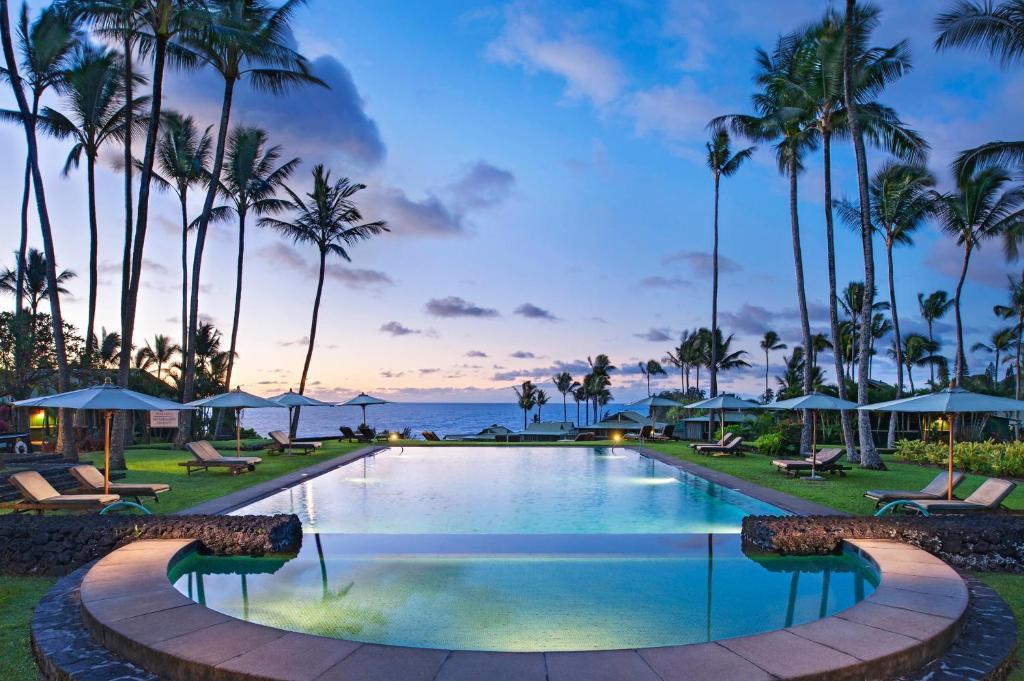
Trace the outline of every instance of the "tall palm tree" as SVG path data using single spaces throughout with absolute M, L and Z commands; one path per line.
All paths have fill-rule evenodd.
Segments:
M 573 396 L 577 409 L 577 417 L 576 422 L 578 427 L 583 425 L 580 418 L 580 402 L 586 402 L 587 398 L 586 379 L 585 381 L 572 391 Z M 588 425 L 589 423 L 589 405 L 585 413 L 587 420 Z
M 865 303 L 865 284 L 861 281 L 851 281 L 844 288 L 838 301 L 841 309 L 847 315 L 848 321 L 847 328 L 851 337 L 849 343 L 844 346 L 847 350 L 849 375 L 851 380 L 855 377 L 854 368 L 859 361 L 861 352 L 860 347 L 860 340 L 862 336 L 862 325 L 859 320 Z M 872 317 L 880 311 L 889 310 L 889 303 L 880 301 L 870 303 L 870 310 Z M 871 301 L 874 301 L 877 296 L 877 291 L 872 289 Z M 870 322 L 867 336 L 871 339 Z M 868 344 L 868 356 L 870 356 L 870 340 Z
M 180 347 L 172 342 L 169 337 L 158 333 L 154 338 L 152 346 L 147 340 L 145 348 L 140 349 L 147 354 L 157 366 L 156 376 L 158 380 L 162 380 L 162 372 L 164 367 L 170 365 L 172 359 L 175 354 L 180 352 Z
M 805 284 L 798 207 L 798 177 L 802 170 L 804 156 L 815 149 L 818 142 L 813 117 L 801 106 L 802 100 L 787 84 L 799 81 L 801 62 L 802 36 L 794 33 L 779 37 L 771 54 L 759 47 L 756 58 L 757 66 L 755 81 L 760 90 L 752 97 L 756 115 L 736 114 L 720 117 L 712 121 L 713 128 L 728 127 L 751 140 L 773 142 L 778 169 L 789 179 L 789 206 L 796 289 L 803 345 L 808 348 L 812 342 Z M 801 434 L 801 451 L 809 449 L 811 444 L 811 417 L 806 413 Z M 804 391 L 808 393 L 813 391 L 813 376 L 810 362 L 804 362 Z
M 993 373 L 990 385 L 995 389 L 996 384 L 1001 381 L 999 377 L 1000 359 L 1013 348 L 1016 340 L 1016 330 L 1011 327 L 1004 327 L 993 331 L 990 337 L 989 343 L 977 342 L 971 346 L 971 352 L 984 352 L 993 355 Z
M 783 350 L 789 348 L 786 344 L 781 342 L 779 335 L 774 330 L 767 330 L 759 344 L 762 351 L 764 351 L 766 360 L 765 369 L 765 396 L 766 400 L 769 392 L 770 353 L 774 351 Z
M 811 362 L 813 367 L 818 367 L 818 357 L 819 353 L 828 351 L 833 349 L 834 346 L 827 335 L 822 333 L 817 333 L 812 336 L 811 351 Z
M 1024 342 L 1024 271 L 1018 279 L 1008 276 L 1009 286 L 1009 305 L 996 305 L 993 309 L 995 315 L 1003 319 L 1015 319 L 1016 323 L 1014 327 L 1016 335 L 1014 346 L 1015 352 L 1015 369 L 1014 373 L 1015 385 L 1015 399 L 1020 399 L 1021 387 L 1022 349 Z
M 952 305 L 952 301 L 949 297 L 947 291 L 937 290 L 927 296 L 919 292 L 917 296 L 920 314 L 926 323 L 928 330 L 928 340 L 934 342 L 933 324 L 941 319 L 948 313 Z M 934 388 L 935 383 L 934 366 L 931 366 L 930 381 Z
M 925 221 L 932 212 L 933 204 L 930 192 L 935 183 L 934 177 L 925 167 L 889 162 L 879 168 L 872 177 L 869 188 L 871 221 L 875 232 L 882 237 L 886 252 L 889 298 L 889 307 L 892 317 L 897 370 L 897 399 L 903 395 L 903 376 L 902 343 L 895 288 L 893 257 L 894 247 L 898 245 L 913 246 L 913 234 Z M 861 209 L 855 203 L 844 200 L 837 202 L 837 209 L 841 217 L 852 227 L 859 227 Z M 886 447 L 895 447 L 895 417 L 890 422 Z
M 961 304 L 961 297 L 969 266 L 972 253 L 986 241 L 995 237 L 1012 234 L 1013 230 L 1024 224 L 1024 190 L 1018 187 L 1003 189 L 1012 180 L 1006 171 L 995 166 L 977 171 L 973 176 L 957 178 L 957 192 L 943 194 L 932 192 L 941 229 L 954 238 L 963 249 L 961 271 L 953 298 L 953 306 L 956 328 L 956 351 L 953 377 L 959 384 L 966 372 Z M 1007 239 L 1007 251 L 1013 253 L 1016 248 L 1016 241 Z
M 594 415 L 594 422 L 598 421 L 600 402 L 600 397 L 607 392 L 607 388 L 611 381 L 610 374 L 618 368 L 612 364 L 608 355 L 601 353 L 592 358 L 588 356 L 587 360 L 591 370 L 591 374 L 592 378 L 589 384 L 589 389 L 588 394 L 593 403 Z
M 564 371 L 555 375 L 552 379 L 554 385 L 563 398 L 563 421 L 568 421 L 567 414 L 567 400 L 566 396 L 570 393 L 574 393 L 581 384 L 574 380 L 570 373 Z
M 719 128 L 713 132 L 712 139 L 706 143 L 706 163 L 713 176 L 714 194 L 712 268 L 713 272 L 712 285 L 712 304 L 711 327 L 713 333 L 717 329 L 719 262 L 719 195 L 721 178 L 733 176 L 747 159 L 752 156 L 757 147 L 748 147 L 733 154 L 730 145 L 729 133 L 724 129 Z M 717 396 L 717 370 L 712 370 L 710 377 L 710 393 L 712 397 Z M 716 357 L 712 357 L 712 364 L 717 365 Z
M 239 326 L 242 290 L 246 219 L 250 213 L 257 215 L 276 214 L 287 205 L 275 196 L 301 160 L 296 157 L 275 167 L 281 155 L 281 146 L 267 147 L 267 133 L 259 128 L 247 127 L 236 127 L 230 135 L 221 180 L 221 190 L 238 219 L 238 248 L 234 308 L 225 381 L 226 388 L 230 389 Z
M 537 417 L 538 421 L 542 420 L 542 407 L 550 402 L 549 397 L 543 389 L 537 388 L 535 396 L 535 402 L 538 410 Z
M 651 381 L 651 376 L 668 375 L 658 360 L 651 359 L 646 362 L 639 362 L 638 366 L 641 373 L 646 379 L 648 396 L 651 396 L 650 380 Z
M 912 376 L 912 368 L 928 365 L 934 372 L 934 366 L 941 366 L 945 360 L 938 354 L 939 346 L 937 342 L 919 333 L 909 333 L 902 338 L 903 346 L 900 350 L 899 354 L 905 366 L 911 393 L 916 392 Z M 896 358 L 897 354 L 892 347 L 889 351 L 890 357 Z
M 21 58 L 20 67 L 24 75 L 24 83 L 31 95 L 29 125 L 35 127 L 40 110 L 40 102 L 45 92 L 52 87 L 59 88 L 62 83 L 65 69 L 81 38 L 81 33 L 72 17 L 53 6 L 43 8 L 35 21 L 30 24 L 28 6 L 26 2 L 21 8 L 17 30 L 19 51 Z M 17 280 L 15 298 L 15 311 L 21 311 L 23 303 L 22 296 L 25 261 L 27 255 L 28 227 L 31 181 L 31 168 L 26 158 L 20 218 L 20 236 L 18 249 Z M 6 69 L 0 67 L 0 71 L 6 77 Z
M 19 114 L 26 140 L 28 162 L 36 204 L 46 263 L 47 290 L 50 302 L 54 349 L 57 368 L 58 391 L 67 391 L 70 387 L 69 368 L 63 318 L 60 303 L 57 264 L 52 229 L 39 162 L 37 138 L 30 105 L 26 97 L 15 52 L 11 31 L 8 0 L 0 0 L 0 41 L 7 66 L 6 77 L 15 96 Z M 62 417 L 59 444 L 66 459 L 78 460 L 73 437 L 71 419 Z
M 283 207 L 293 215 L 291 221 L 265 216 L 260 219 L 259 225 L 274 229 L 295 243 L 307 243 L 315 246 L 319 254 L 318 280 L 314 302 L 307 350 L 299 385 L 299 394 L 303 394 L 313 353 L 328 256 L 337 256 L 347 261 L 352 261 L 346 248 L 389 230 L 385 221 L 364 222 L 353 197 L 366 186 L 352 182 L 345 177 L 332 184 L 330 174 L 321 163 L 312 168 L 313 189 L 304 197 L 285 185 L 284 189 L 290 198 Z M 295 435 L 300 409 L 296 408 L 290 427 L 291 437 Z M 193 278 L 192 313 L 196 312 L 196 286 Z
M 290 23 L 297 8 L 305 4 L 305 0 L 287 0 L 279 7 L 273 7 L 264 0 L 211 0 L 207 5 L 208 16 L 202 31 L 183 36 L 183 43 L 198 56 L 200 62 L 216 71 L 224 84 L 211 176 L 219 181 L 223 169 L 234 90 L 236 83 L 245 78 L 254 89 L 272 94 L 280 94 L 297 85 L 324 83 L 309 73 L 306 59 L 289 46 L 291 35 Z M 219 189 L 219 182 L 211 182 L 197 223 L 189 308 L 189 335 L 193 335 L 198 323 L 201 266 L 208 227 L 214 212 L 214 201 Z M 192 400 L 196 368 L 194 353 L 189 349 L 185 355 L 183 389 L 183 399 Z
M 88 204 L 89 240 L 89 269 L 86 338 L 83 363 L 88 366 L 91 360 L 96 313 L 98 278 L 98 245 L 99 233 L 95 171 L 100 152 L 107 141 L 122 141 L 126 135 L 125 116 L 127 109 L 141 107 L 145 102 L 144 98 L 130 104 L 125 100 L 121 69 L 117 55 L 113 51 L 82 45 L 75 54 L 65 73 L 61 87 L 66 113 L 45 106 L 37 122 L 43 130 L 59 138 L 68 138 L 73 142 L 62 171 L 65 176 L 80 165 L 81 159 L 85 155 Z
M 1020 63 L 1024 58 L 1024 2 L 1020 0 L 1006 0 L 996 3 L 989 0 L 982 2 L 961 0 L 950 10 L 939 15 L 936 19 L 936 27 L 940 32 L 935 41 L 935 49 L 942 50 L 957 47 L 987 50 L 992 57 L 997 59 L 1004 68 Z M 1024 141 L 993 141 L 961 153 L 954 163 L 954 170 L 959 175 L 972 176 L 977 169 L 988 166 L 1009 166 L 1024 167 Z
M 516 395 L 519 408 L 523 410 L 524 420 L 524 431 L 528 425 L 528 413 L 536 404 L 537 389 L 531 381 L 528 380 L 523 382 L 520 387 L 512 387 Z
M 190 224 L 188 213 L 188 202 L 189 190 L 209 178 L 209 163 L 211 151 L 210 127 L 200 134 L 192 117 L 168 110 L 163 116 L 161 133 L 156 152 L 157 169 L 153 173 L 153 181 L 158 188 L 171 190 L 178 196 L 181 216 L 181 281 L 182 287 L 181 310 L 181 353 L 185 354 L 189 345 L 188 328 L 188 235 Z

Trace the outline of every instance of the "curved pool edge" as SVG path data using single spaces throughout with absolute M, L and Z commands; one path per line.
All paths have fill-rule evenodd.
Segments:
M 968 607 L 968 590 L 962 578 L 943 561 L 915 547 L 890 541 L 848 540 L 845 546 L 876 565 L 881 578 L 878 588 L 860 603 L 821 620 L 759 634 L 705 643 L 633 650 L 532 653 L 500 653 L 427 649 L 361 643 L 282 630 L 246 622 L 196 604 L 175 589 L 167 577 L 171 566 L 199 545 L 196 540 L 145 540 L 123 547 L 103 558 L 85 574 L 80 589 L 82 620 L 95 638 L 113 652 L 163 678 L 229 681 L 261 679 L 348 679 L 454 681 L 487 678 L 512 678 L 528 681 L 600 678 L 612 681 L 654 681 L 711 680 L 888 678 L 916 669 L 945 650 L 956 637 Z

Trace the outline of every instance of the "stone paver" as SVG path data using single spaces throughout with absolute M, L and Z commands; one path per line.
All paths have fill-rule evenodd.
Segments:
M 546 666 L 543 653 L 505 653 L 462 651 L 454 651 L 448 657 L 437 676 L 435 681 L 546 681 L 547 676 Z
M 450 652 L 442 650 L 365 644 L 317 677 L 317 681 L 421 681 L 432 681 Z
M 801 678 L 819 675 L 830 678 L 845 678 L 839 673 L 844 669 L 859 666 L 860 661 L 849 655 L 783 630 L 779 630 L 757 635 L 723 640 L 719 644 L 745 658 L 758 667 L 779 678 Z
M 967 598 L 968 593 L 967 588 L 962 579 L 955 580 L 942 578 L 926 577 L 918 575 L 909 575 L 891 572 L 886 572 L 883 576 L 880 585 L 900 589 L 939 596 L 958 598 Z
M 224 678 L 247 678 L 251 676 L 258 676 L 286 681 L 312 681 L 362 646 L 359 643 L 297 633 L 286 633 L 285 635 L 217 666 L 221 672 L 235 672 L 235 676 Z
M 739 655 L 716 643 L 701 644 L 644 649 L 638 650 L 639 654 L 664 681 L 773 681 L 770 674 Z
M 962 596 L 956 597 L 940 596 L 884 586 L 879 586 L 871 597 L 872 602 L 922 613 L 956 619 L 967 609 L 967 598 L 966 591 Z
M 186 659 L 191 663 L 207 666 L 214 666 L 244 654 L 278 639 L 285 635 L 285 631 L 233 619 L 228 621 L 159 642 L 153 645 L 154 649 L 169 655 Z
M 632 650 L 606 651 L 563 653 L 546 653 L 549 681 L 660 681 L 658 676 L 638 653 Z
M 866 600 L 848 609 L 840 612 L 835 617 L 864 624 L 924 641 L 929 640 L 940 635 L 951 626 L 952 621 L 948 618 L 931 615 L 879 604 L 870 600 Z
M 919 641 L 913 638 L 874 627 L 834 617 L 824 619 L 787 629 L 790 633 L 837 650 L 862 660 L 866 660 L 893 655 L 909 650 L 918 645 Z

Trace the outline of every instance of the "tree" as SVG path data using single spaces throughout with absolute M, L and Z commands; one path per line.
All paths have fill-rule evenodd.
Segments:
M 850 380 L 855 379 L 854 367 L 859 361 L 860 353 L 860 342 L 862 331 L 862 325 L 859 320 L 865 300 L 865 287 L 863 281 L 850 281 L 844 289 L 841 296 L 838 300 L 840 307 L 847 316 L 849 322 L 845 327 L 850 336 L 847 342 L 843 342 L 843 347 L 847 354 Z M 870 304 L 872 319 L 877 312 L 887 310 L 889 306 L 886 302 L 878 301 Z M 874 300 L 877 296 L 877 291 L 873 289 L 871 299 Z M 869 341 L 868 355 L 870 358 L 870 341 Z M 867 336 L 871 338 L 869 327 Z
M 189 336 L 193 335 L 198 324 L 201 268 L 206 237 L 223 168 L 234 89 L 238 81 L 244 77 L 255 90 L 278 95 L 299 84 L 325 84 L 309 73 L 307 59 L 287 45 L 292 37 L 290 23 L 296 9 L 305 4 L 305 0 L 287 0 L 279 7 L 273 8 L 263 0 L 213 0 L 208 3 L 208 18 L 201 33 L 191 32 L 182 40 L 198 57 L 201 63 L 210 67 L 222 78 L 224 86 L 211 175 L 216 181 L 211 182 L 197 223 L 189 308 Z M 191 401 L 196 370 L 194 353 L 189 349 L 185 354 L 183 389 L 183 399 Z M 291 431 L 293 437 L 299 411 L 298 407 L 294 412 Z M 331 192 L 325 187 L 325 196 Z
M 926 220 L 932 212 L 933 204 L 930 191 L 935 183 L 934 177 L 925 167 L 888 162 L 879 168 L 872 177 L 869 188 L 871 222 L 875 232 L 881 236 L 886 249 L 889 301 L 894 336 L 895 360 L 897 367 L 896 398 L 903 397 L 903 375 L 902 344 L 895 286 L 893 251 L 897 245 L 913 246 L 913 234 Z M 841 217 L 852 227 L 859 227 L 860 209 L 859 205 L 846 200 L 837 202 L 837 209 Z M 890 423 L 886 447 L 895 447 L 895 418 Z
M 770 353 L 774 351 L 783 350 L 787 349 L 787 345 L 781 342 L 779 335 L 774 331 L 768 329 L 765 333 L 759 344 L 761 349 L 765 354 L 766 363 L 765 368 L 765 395 L 767 395 L 770 389 L 768 384 L 769 380 L 770 360 Z
M 747 159 L 752 156 L 757 147 L 749 147 L 732 154 L 728 132 L 724 129 L 719 128 L 713 132 L 712 138 L 706 145 L 706 163 L 713 176 L 714 194 L 712 268 L 713 272 L 712 283 L 712 302 L 711 329 L 713 333 L 717 330 L 718 308 L 719 254 L 719 194 L 721 178 L 733 176 Z M 717 371 L 712 369 L 710 376 L 710 389 L 712 398 L 717 395 Z M 712 356 L 712 365 L 717 365 L 717 358 Z M 648 392 L 650 396 L 649 382 L 650 378 L 648 374 Z M 713 354 L 716 349 L 712 348 Z
M 1012 235 L 1014 229 L 1024 223 L 1024 190 L 1018 187 L 1003 189 L 1011 180 L 1010 176 L 1004 169 L 994 167 L 980 170 L 971 177 L 958 177 L 956 192 L 941 194 L 933 191 L 932 196 L 936 206 L 936 213 L 942 230 L 954 238 L 963 249 L 963 255 L 960 274 L 953 298 L 953 306 L 956 328 L 956 350 L 953 377 L 959 384 L 966 372 L 961 304 L 961 297 L 969 266 L 972 253 L 986 241 L 997 236 Z M 1009 238 L 1006 245 L 1009 252 L 1013 253 L 1016 242 Z
M 641 362 L 638 364 L 640 372 L 646 378 L 648 396 L 651 396 L 650 382 L 652 376 L 668 375 L 658 360 L 651 359 L 646 362 Z
M 563 421 L 568 421 L 567 414 L 567 395 L 571 393 L 575 394 L 575 392 L 580 386 L 579 382 L 575 381 L 569 372 L 560 372 L 551 379 L 556 388 L 563 398 Z
M 813 367 L 818 367 L 818 353 L 832 350 L 834 347 L 828 336 L 822 333 L 817 333 L 812 336 L 811 351 L 811 362 Z
M 945 361 L 938 353 L 939 347 L 937 342 L 918 333 L 909 333 L 902 338 L 903 346 L 899 353 L 905 366 L 911 393 L 916 392 L 912 376 L 912 367 L 919 367 L 927 365 L 934 370 L 935 366 L 942 366 Z M 897 354 L 894 348 L 890 348 L 889 353 L 891 358 L 896 359 Z
M 315 344 L 319 311 L 326 272 L 328 256 L 337 256 L 347 261 L 352 261 L 346 248 L 390 230 L 384 221 L 364 222 L 353 198 L 365 185 L 353 183 L 347 178 L 342 178 L 332 184 L 330 174 L 321 163 L 312 168 L 313 188 L 304 198 L 287 186 L 282 187 L 291 199 L 285 201 L 283 208 L 293 214 L 291 222 L 264 215 L 260 220 L 260 226 L 274 229 L 295 243 L 307 243 L 316 246 L 319 254 L 318 277 L 307 350 L 299 385 L 298 393 L 303 395 Z M 296 408 L 290 426 L 291 437 L 295 437 L 300 408 Z M 194 269 L 192 311 L 196 312 L 196 273 Z
M 618 368 L 611 363 L 608 355 L 601 353 L 592 358 L 588 356 L 587 360 L 591 370 L 590 381 L 584 383 L 588 388 L 588 396 L 593 404 L 595 423 L 599 420 L 599 409 L 602 398 L 611 397 L 608 388 L 611 382 L 610 373 Z
M 805 351 L 801 346 L 795 346 L 791 354 L 784 357 L 784 375 L 776 377 L 779 390 L 776 397 L 781 400 L 794 398 L 804 394 L 803 379 L 805 368 L 808 364 Z M 812 390 L 819 390 L 824 387 L 824 379 L 820 368 L 812 368 Z
M 941 320 L 948 312 L 952 305 L 947 292 L 942 290 L 937 290 L 926 296 L 923 292 L 917 295 L 920 315 L 925 321 L 928 328 L 928 340 L 934 342 L 933 326 L 935 322 Z M 934 366 L 930 366 L 930 382 L 934 388 L 935 383 Z
M 542 418 L 542 407 L 549 403 L 549 398 L 544 390 L 537 388 L 535 395 L 535 402 L 538 409 L 537 418 L 540 422 Z
M 521 387 L 512 387 L 516 395 L 519 408 L 523 410 L 524 420 L 524 431 L 528 425 L 528 414 L 536 405 L 536 401 L 537 389 L 531 381 L 527 380 L 522 383 Z
M 172 342 L 169 337 L 161 334 L 154 336 L 154 341 L 151 346 L 147 340 L 146 346 L 139 350 L 143 353 L 157 365 L 156 378 L 163 381 L 162 374 L 163 367 L 170 365 L 173 355 L 180 352 L 180 347 Z
M 993 307 L 994 314 L 1002 319 L 1016 319 L 1015 327 L 1016 339 L 1014 343 L 1015 357 L 1014 382 L 1014 391 L 1015 399 L 1020 399 L 1021 389 L 1022 349 L 1024 342 L 1024 271 L 1017 280 L 1008 276 L 1009 286 L 1009 305 L 997 305 Z
M 45 255 L 36 249 L 30 248 L 23 262 L 21 298 L 28 300 L 28 310 L 31 317 L 36 318 L 39 313 L 38 309 L 43 300 L 48 299 L 50 292 L 49 288 L 48 265 Z M 18 296 L 17 286 L 18 274 L 16 265 L 15 269 L 6 269 L 0 277 L 0 290 Z M 75 272 L 68 270 L 62 270 L 56 277 L 57 293 L 66 295 L 68 291 L 64 285 L 77 276 Z
M 1011 327 L 1005 327 L 993 331 L 990 337 L 989 343 L 978 342 L 972 345 L 971 352 L 977 352 L 982 351 L 993 355 L 994 369 L 991 385 L 994 389 L 996 383 L 999 379 L 1000 360 L 1002 356 L 1011 351 L 1016 341 L 1016 330 Z
M 230 389 L 240 318 L 246 219 L 249 213 L 259 215 L 278 214 L 286 205 L 284 201 L 275 197 L 277 192 L 299 163 L 299 159 L 295 158 L 275 167 L 281 155 L 281 146 L 266 148 L 268 134 L 259 128 L 236 127 L 229 138 L 224 167 L 221 177 L 221 190 L 238 218 L 238 248 L 233 319 L 230 337 L 228 361 L 225 377 L 225 387 Z

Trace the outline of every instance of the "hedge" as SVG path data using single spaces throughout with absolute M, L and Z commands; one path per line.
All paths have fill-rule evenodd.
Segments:
M 1024 442 L 997 443 L 993 441 L 956 443 L 954 447 L 954 467 L 959 470 L 985 475 L 1016 477 L 1024 477 Z M 925 442 L 918 440 L 901 440 L 896 443 L 895 454 L 898 458 L 912 463 L 946 465 L 948 461 L 948 444 L 940 442 Z

